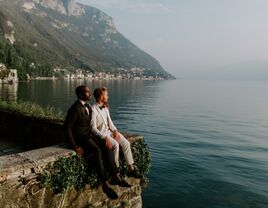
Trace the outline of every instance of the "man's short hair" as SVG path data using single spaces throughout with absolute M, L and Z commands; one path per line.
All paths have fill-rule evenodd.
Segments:
M 105 87 L 99 87 L 101 88 L 96 88 L 94 91 L 94 97 L 96 100 L 96 101 L 100 99 L 101 95 L 106 91 L 107 91 L 109 90 Z
M 83 99 L 84 94 L 86 87 L 85 85 L 80 85 L 82 86 L 78 86 L 75 91 L 76 93 L 77 98 L 79 99 Z

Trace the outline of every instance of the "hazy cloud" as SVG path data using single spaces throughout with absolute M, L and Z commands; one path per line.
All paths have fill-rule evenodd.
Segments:
M 75 0 L 77 1 L 97 8 L 105 12 L 113 18 L 117 28 L 122 34 L 143 50 L 155 57 L 166 70 L 179 76 L 194 74 L 199 71 L 203 71 L 209 68 L 213 69 L 235 63 L 243 63 L 248 60 L 263 60 L 268 62 L 268 29 L 267 25 L 268 13 L 268 1 L 262 0 L 226 0 L 222 1 L 208 0 L 204 0 L 200 1 L 196 0 Z M 221 70 L 226 69 L 222 67 Z

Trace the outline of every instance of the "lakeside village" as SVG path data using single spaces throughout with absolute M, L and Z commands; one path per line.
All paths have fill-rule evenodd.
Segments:
M 53 69 L 54 74 L 50 77 L 47 77 L 31 76 L 27 74 L 27 79 L 30 80 L 48 80 L 65 79 L 69 80 L 70 79 L 115 79 L 142 80 L 164 80 L 165 78 L 160 74 L 149 69 L 140 68 L 138 67 L 134 67 L 129 69 L 119 68 L 117 72 L 92 72 L 83 70 L 79 68 L 77 69 L 72 73 L 65 69 L 62 69 L 57 67 Z M 9 84 L 15 83 L 19 81 L 16 69 L 7 69 L 5 65 L 1 63 L 0 64 L 0 83 Z

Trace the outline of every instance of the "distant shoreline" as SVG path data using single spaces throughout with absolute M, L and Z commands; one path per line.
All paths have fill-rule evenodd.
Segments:
M 97 78 L 99 77 L 90 78 L 86 77 L 82 78 L 71 78 L 59 77 L 61 78 L 57 77 L 32 77 L 28 79 L 31 80 L 166 80 L 162 78 L 139 78 L 141 79 L 135 78 L 137 79 L 133 78 Z

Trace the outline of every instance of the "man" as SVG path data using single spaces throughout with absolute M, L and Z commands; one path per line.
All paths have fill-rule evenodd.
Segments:
M 72 105 L 67 114 L 64 124 L 65 134 L 67 138 L 72 149 L 74 149 L 78 155 L 82 156 L 85 150 L 93 153 L 95 159 L 97 172 L 100 178 L 101 183 L 103 190 L 109 198 L 117 200 L 118 196 L 109 186 L 106 175 L 104 169 L 103 160 L 102 156 L 106 156 L 106 159 L 111 173 L 116 182 L 116 184 L 125 187 L 131 187 L 127 182 L 120 178 L 120 176 L 116 166 L 114 160 L 113 152 L 110 147 L 107 148 L 104 142 L 91 133 L 90 125 L 91 117 L 91 108 L 87 101 L 90 101 L 91 95 L 89 88 L 83 85 L 76 88 L 76 93 L 78 100 Z
M 124 156 L 128 165 L 128 176 L 137 178 L 141 178 L 142 176 L 138 174 L 133 165 L 134 163 L 130 145 L 129 141 L 118 131 L 111 119 L 108 106 L 108 92 L 107 88 L 103 87 L 102 88 L 98 88 L 94 90 L 94 95 L 96 102 L 92 107 L 92 115 L 91 122 L 92 132 L 97 136 L 104 140 L 107 147 L 112 147 L 114 153 L 116 166 L 119 168 L 119 145 L 122 147 Z

